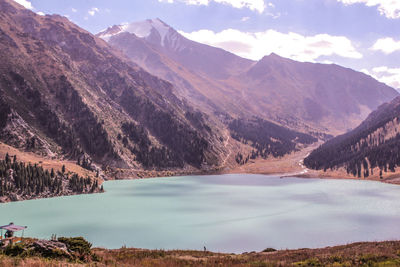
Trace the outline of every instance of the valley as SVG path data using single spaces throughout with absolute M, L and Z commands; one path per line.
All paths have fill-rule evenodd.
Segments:
M 364 2 L 329 1 L 328 15 L 321 11 L 328 2 L 294 1 L 291 5 L 310 5 L 313 9 L 295 10 L 273 0 L 247 1 L 125 1 L 86 3 L 75 1 L 45 3 L 37 0 L 0 0 L 0 204 L 1 224 L 13 222 L 22 226 L 28 237 L 11 245 L 14 232 L 3 226 L 0 238 L 0 266 L 357 266 L 398 266 L 400 259 L 399 241 L 400 193 L 400 70 L 397 66 L 398 41 L 390 37 L 372 43 L 373 39 L 397 31 L 396 20 L 400 12 L 388 12 L 383 4 L 366 4 L 365 10 L 357 10 Z M 371 19 L 376 25 L 362 26 L 345 20 L 368 12 L 368 19 L 359 21 L 367 23 L 373 14 L 369 9 L 377 7 L 376 16 L 392 16 L 390 22 L 379 24 L 381 17 Z M 323 31 L 330 24 L 330 34 Z M 351 41 L 343 31 L 354 36 Z M 215 17 L 203 14 L 212 11 Z
M 302 176 L 305 168 L 301 163 L 304 159 L 310 152 L 318 147 L 322 143 L 318 142 L 320 143 L 313 144 L 304 148 L 299 151 L 277 158 L 259 159 L 251 160 L 246 164 L 234 167 L 230 170 L 226 168 L 226 173 L 239 173 L 262 174 L 274 174 L 282 176 L 296 176 L 294 177 Z M 310 171 L 308 168 L 307 173 Z
M 154 19 L 111 27 L 95 36 L 60 16 L 41 16 L 23 8 L 11 0 L 1 2 L 0 18 L 2 34 L 6 37 L 0 44 L 3 57 L 0 101 L 3 109 L 0 121 L 0 141 L 17 149 L 61 161 L 85 163 L 85 168 L 106 179 L 113 179 L 231 172 L 280 173 L 297 172 L 301 155 L 308 153 L 312 143 L 321 143 L 340 133 L 357 126 L 374 108 L 398 95 L 397 91 L 364 74 L 332 64 L 318 64 L 298 62 L 272 54 L 257 61 L 245 59 L 224 50 L 189 40 L 160 19 Z

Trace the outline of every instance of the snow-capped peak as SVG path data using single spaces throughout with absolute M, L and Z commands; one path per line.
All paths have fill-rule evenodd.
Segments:
M 122 24 L 123 25 L 114 26 L 100 33 L 99 32 L 99 36 L 107 41 L 114 35 L 124 32 L 128 32 L 134 34 L 140 38 L 146 38 L 150 36 L 153 30 L 157 31 L 161 38 L 161 45 L 164 45 L 164 41 L 167 34 L 171 28 L 171 27 L 164 23 L 164 22 L 157 18 L 158 19 L 149 19 L 144 21 Z

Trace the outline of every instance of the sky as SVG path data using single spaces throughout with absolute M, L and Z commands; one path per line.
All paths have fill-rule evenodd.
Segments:
M 400 0 L 111 0 L 14 0 L 39 14 L 59 14 L 65 16 L 78 25 L 94 34 L 111 26 L 148 19 L 159 18 L 189 39 L 225 49 L 242 57 L 257 60 L 273 52 L 281 56 L 300 61 L 329 64 L 333 63 L 363 72 L 395 88 L 400 90 Z

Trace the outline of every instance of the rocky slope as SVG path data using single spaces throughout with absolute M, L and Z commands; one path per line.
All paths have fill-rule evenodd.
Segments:
M 297 62 L 272 54 L 256 62 L 244 59 L 223 50 L 188 40 L 171 27 L 158 19 L 113 26 L 97 35 L 125 53 L 130 59 L 149 71 L 175 84 L 177 95 L 188 99 L 192 104 L 206 112 L 217 114 L 226 113 L 233 117 L 250 118 L 255 115 L 261 118 L 274 121 L 290 127 L 309 132 L 316 131 L 334 134 L 342 133 L 357 126 L 373 110 L 383 103 L 391 100 L 398 95 L 396 91 L 366 75 L 340 66 Z
M 183 94 L 172 84 L 145 71 L 101 39 L 76 26 L 66 18 L 56 15 L 39 16 L 10 0 L 0 1 L 0 55 L 2 59 L 0 66 L 0 141 L 26 151 L 32 151 L 48 157 L 76 160 L 81 166 L 89 170 L 111 173 L 110 168 L 126 168 L 134 171 L 147 170 L 183 170 L 187 171 L 214 170 L 226 164 L 235 152 L 228 145 L 236 141 L 230 137 L 228 126 L 234 118 L 206 97 L 212 98 L 212 93 L 199 97 L 210 105 L 208 110 L 194 101 L 186 101 L 187 94 Z M 238 58 L 232 54 L 183 39 L 181 45 L 196 47 L 194 51 L 178 48 L 173 37 L 181 38 L 159 21 L 156 25 L 162 36 L 149 35 L 149 43 L 156 40 L 168 51 L 176 51 L 170 57 L 181 62 L 187 61 L 185 66 L 217 79 L 237 74 L 242 65 L 250 66 L 250 61 Z M 307 134 L 307 141 L 294 139 L 289 136 L 274 136 L 273 144 L 286 143 L 294 144 L 284 151 L 288 154 L 302 144 L 308 144 L 313 138 Z M 219 71 L 208 69 L 208 62 L 213 62 Z M 284 132 L 286 128 L 269 122 Z M 217 90 L 221 96 L 227 92 Z M 145 34 L 149 29 L 141 29 Z M 241 144 L 244 148 L 250 145 Z M 218 64 L 220 58 L 225 59 Z M 224 66 L 228 61 L 230 66 Z
M 55 15 L 40 16 L 23 8 L 14 1 L 0 1 L 0 53 L 2 60 L 0 67 L 0 100 L 1 104 L 0 133 L 1 140 L 18 147 L 51 156 L 63 155 L 70 158 L 87 158 L 96 163 L 118 167 L 141 168 L 156 168 L 160 167 L 181 168 L 185 166 L 199 167 L 217 165 L 224 154 L 224 146 L 217 129 L 209 124 L 206 117 L 193 109 L 175 96 L 171 84 L 151 75 L 125 59 L 100 39 L 83 30 L 63 17 Z M 197 114 L 192 120 L 187 118 L 191 114 Z
M 125 25 L 116 25 L 96 35 L 106 40 L 114 47 L 123 51 L 127 57 L 148 71 L 174 84 L 174 88 L 178 97 L 187 99 L 197 108 L 211 115 L 224 113 L 240 115 L 246 113 L 246 108 L 240 100 L 240 96 L 234 90 L 230 90 L 224 83 L 224 79 L 239 73 L 244 68 L 248 68 L 254 63 L 250 60 L 242 59 L 221 49 L 218 49 L 191 41 L 185 38 L 172 28 L 158 19 Z M 230 100 L 236 96 L 236 103 Z
M 372 175 L 378 175 L 382 178 L 383 173 L 391 172 L 394 173 L 400 164 L 400 96 L 389 103 L 381 105 L 377 110 L 371 113 L 365 121 L 352 131 L 332 139 L 328 141 L 310 154 L 304 161 L 307 167 L 319 170 L 335 169 L 344 167 L 348 173 L 354 176 L 367 178 Z

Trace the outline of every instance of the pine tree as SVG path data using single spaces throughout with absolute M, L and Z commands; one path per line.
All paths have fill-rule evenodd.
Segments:
M 29 197 L 42 195 L 44 193 L 49 193 L 53 196 L 63 194 L 63 180 L 65 180 L 68 187 L 75 193 L 87 193 L 97 191 L 98 185 L 97 180 L 92 180 L 88 177 L 84 178 L 73 172 L 71 179 L 68 179 L 68 174 L 64 174 L 59 171 L 56 173 L 53 168 L 52 170 L 45 169 L 37 164 L 31 165 L 30 163 L 26 165 L 21 162 L 17 162 L 15 157 L 13 160 L 13 164 L 10 163 L 11 159 L 8 155 L 6 164 L 6 159 L 0 161 L 0 196 L 7 196 L 12 192 L 20 194 Z M 13 172 L 13 179 L 6 181 L 10 168 Z M 63 165 L 62 171 L 65 172 L 65 166 Z

